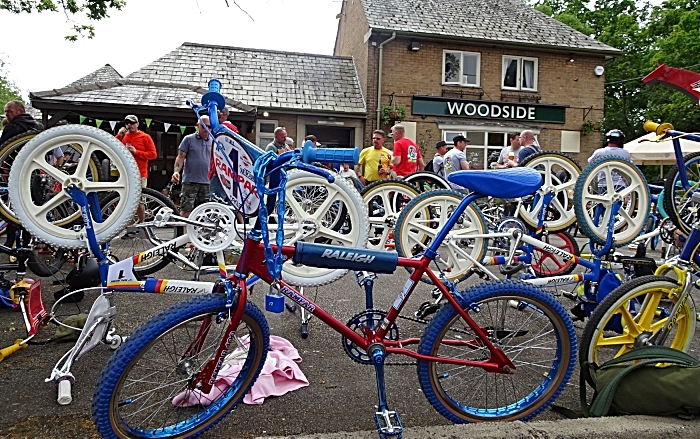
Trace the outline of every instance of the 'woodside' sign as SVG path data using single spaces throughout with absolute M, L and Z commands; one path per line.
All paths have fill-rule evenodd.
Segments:
M 530 122 L 565 123 L 565 110 L 569 106 L 559 105 L 546 105 L 516 102 L 491 101 L 425 96 L 412 96 L 412 114 L 420 116 L 426 115 L 456 117 L 479 119 L 489 119 Z

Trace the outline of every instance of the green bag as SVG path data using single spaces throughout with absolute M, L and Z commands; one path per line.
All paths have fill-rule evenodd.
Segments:
M 612 414 L 658 415 L 674 415 L 692 416 L 700 414 L 700 361 L 680 351 L 664 346 L 646 346 L 633 350 L 605 363 L 599 367 L 586 363 L 581 368 L 581 401 L 584 415 L 597 417 Z M 596 391 L 590 409 L 586 401 L 586 373 L 595 386 Z

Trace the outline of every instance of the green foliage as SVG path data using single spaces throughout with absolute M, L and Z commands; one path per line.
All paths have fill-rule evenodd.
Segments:
M 3 9 L 15 14 L 51 11 L 55 12 L 61 10 L 65 13 L 68 21 L 72 23 L 72 28 L 76 34 L 66 36 L 65 39 L 71 41 L 75 41 L 80 37 L 94 38 L 94 26 L 90 24 L 82 24 L 77 22 L 71 18 L 78 14 L 83 15 L 90 21 L 98 21 L 104 18 L 108 17 L 108 13 L 111 9 L 120 10 L 126 5 L 125 0 L 59 0 L 55 1 L 51 0 L 0 0 L 0 10 Z
M 583 123 L 581 131 L 585 135 L 592 134 L 595 130 L 595 122 L 592 120 L 587 120 Z
M 1 58 L 0 61 L 0 112 L 4 109 L 4 105 L 11 100 L 21 100 L 21 92 L 19 88 L 10 80 L 6 71 L 4 67 L 5 63 Z
M 683 131 L 696 131 L 700 125 L 700 106 L 686 95 L 660 85 L 645 85 L 640 79 L 655 69 L 658 63 L 665 63 L 672 67 L 700 71 L 700 2 L 693 0 L 665 0 L 661 5 L 654 5 L 647 1 L 625 0 L 536 0 L 535 8 L 608 45 L 622 50 L 624 54 L 606 63 L 605 116 L 600 130 L 616 128 L 623 130 L 630 139 L 643 134 L 642 123 L 648 119 L 673 123 L 676 128 Z M 582 27 L 571 24 L 569 16 L 579 20 Z M 587 27 L 591 29 L 593 33 L 582 31 Z
M 405 108 L 398 106 L 386 106 L 381 109 L 382 120 L 384 124 L 388 124 L 394 121 L 399 121 L 404 120 L 406 116 L 406 112 Z

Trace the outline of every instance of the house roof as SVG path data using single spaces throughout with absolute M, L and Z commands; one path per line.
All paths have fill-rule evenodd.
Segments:
M 374 29 L 427 35 L 459 38 L 473 41 L 477 40 L 525 46 L 556 48 L 580 52 L 596 52 L 609 55 L 621 55 L 622 51 L 606 45 L 536 10 L 519 0 L 360 0 L 370 28 Z
M 117 72 L 110 64 L 106 64 L 106 65 L 87 75 L 79 79 L 68 85 L 68 87 L 76 85 L 81 85 L 94 83 L 99 82 L 105 82 L 122 78 L 122 75 Z
M 366 114 L 365 103 L 353 59 L 349 57 L 343 57 L 207 45 L 191 43 L 185 43 L 178 48 L 128 76 L 126 79 L 205 86 L 211 78 L 218 78 L 222 83 L 221 93 L 225 96 L 251 106 L 289 111 L 334 112 L 362 115 Z
M 68 102 L 73 102 L 103 104 L 116 104 L 123 105 L 127 103 L 134 106 L 147 106 L 169 108 L 190 108 L 185 101 L 189 99 L 197 103 L 201 102 L 202 95 L 208 91 L 205 87 L 191 85 L 138 80 L 125 78 L 111 81 L 80 84 L 76 82 L 67 87 L 46 91 L 31 93 L 31 98 L 47 99 Z M 255 108 L 233 100 L 227 97 L 226 101 L 232 112 L 247 112 L 255 110 Z

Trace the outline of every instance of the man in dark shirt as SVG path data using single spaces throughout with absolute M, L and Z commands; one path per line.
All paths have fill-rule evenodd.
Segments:
M 4 108 L 5 116 L 9 123 L 2 131 L 2 135 L 0 135 L 0 145 L 4 144 L 9 139 L 25 132 L 32 130 L 38 130 L 40 131 L 44 129 L 43 125 L 37 122 L 28 114 L 27 114 L 23 103 L 19 101 L 10 101 L 6 103 Z
M 5 116 L 9 123 L 4 127 L 0 136 L 0 147 L 8 140 L 20 134 L 33 130 L 43 131 L 43 125 L 35 121 L 26 111 L 23 102 L 13 100 L 6 103 L 4 108 Z M 14 248 L 17 231 L 21 231 L 21 246 L 28 247 L 31 238 L 30 234 L 17 224 L 11 221 L 8 221 L 5 246 Z

